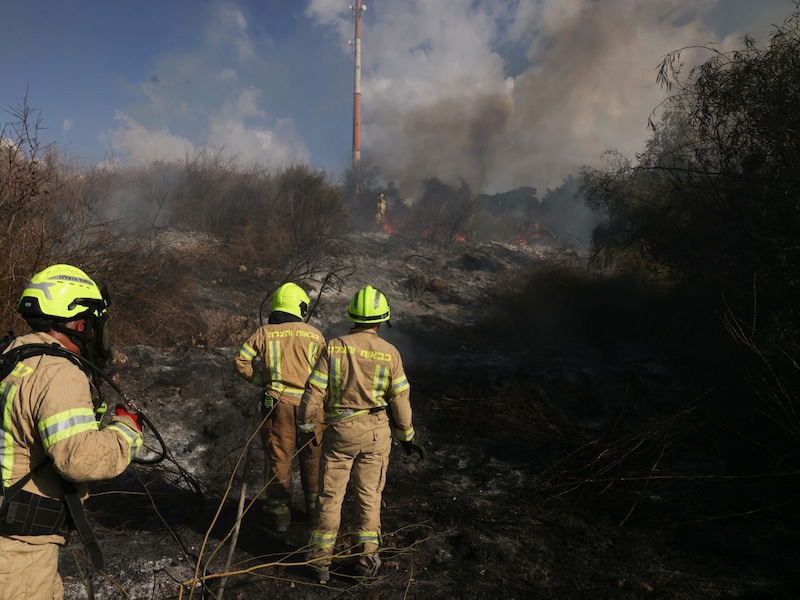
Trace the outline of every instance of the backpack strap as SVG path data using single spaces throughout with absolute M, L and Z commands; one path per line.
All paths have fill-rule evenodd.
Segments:
M 104 567 L 104 558 L 100 547 L 93 530 L 85 514 L 84 508 L 73 482 L 68 481 L 61 477 L 62 488 L 64 492 L 63 499 L 66 505 L 74 526 L 86 549 L 88 554 L 89 562 L 95 571 L 101 571 Z

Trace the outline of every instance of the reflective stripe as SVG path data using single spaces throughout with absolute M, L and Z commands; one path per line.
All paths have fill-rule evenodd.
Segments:
M 376 364 L 373 377 L 373 400 L 378 407 L 388 406 L 385 400 L 385 393 L 389 385 L 389 371 L 386 365 Z
M 314 386 L 323 390 L 327 389 L 328 385 L 328 380 L 326 376 L 316 369 L 311 372 L 307 382 Z
M 302 396 L 305 389 L 288 386 L 283 383 L 282 364 L 283 360 L 282 353 L 282 348 L 279 340 L 273 340 L 268 342 L 269 348 L 268 356 L 270 361 L 269 366 L 270 380 L 266 387 L 267 389 L 275 392 L 280 396 L 288 396 L 299 400 Z
M 290 508 L 287 503 L 288 499 L 284 498 L 267 498 L 267 509 L 270 513 L 275 514 L 290 514 Z
M 244 343 L 238 352 L 246 359 L 252 362 L 256 358 L 257 354 L 253 348 L 248 343 Z
M 78 434 L 88 431 L 98 431 L 98 424 L 91 409 L 78 408 L 59 413 L 41 421 L 37 426 L 45 450 L 49 449 L 53 444 Z
M 396 438 L 400 441 L 412 441 L 415 436 L 415 433 L 413 427 L 407 430 L 394 429 L 394 434 Z
M 120 422 L 115 422 L 108 426 L 107 429 L 113 430 L 121 434 L 127 443 L 128 449 L 128 463 L 133 458 L 142 446 L 143 442 L 141 435 L 126 425 Z
M 301 398 L 303 394 L 303 389 L 293 388 L 282 384 L 278 385 L 270 386 L 270 388 L 279 393 L 283 396 L 289 396 L 295 398 Z
M 397 395 L 400 393 L 410 389 L 410 385 L 405 374 L 399 378 L 393 383 L 392 388 L 393 395 Z
M 352 409 L 339 409 L 331 411 L 326 411 L 325 415 L 327 424 L 334 423 L 365 414 L 369 412 L 367 409 L 362 409 L 358 410 Z
M 329 400 L 328 405 L 333 409 L 338 409 L 341 404 L 342 396 L 342 384 L 343 380 L 342 369 L 342 360 L 338 358 L 331 358 L 329 365 L 329 373 L 328 377 L 329 387 L 328 391 L 329 395 Z
M 11 410 L 13 402 L 17 389 L 15 385 L 3 381 L 0 385 L 0 481 L 5 482 L 10 481 L 12 473 L 14 441 L 10 430 L 11 426 Z
M 316 422 L 311 422 L 309 423 L 297 423 L 298 428 L 301 432 L 306 433 L 314 432 L 316 428 Z
M 313 341 L 309 343 L 308 351 L 307 360 L 309 368 L 308 372 L 311 373 L 311 366 L 314 365 L 319 354 L 320 343 Z
M 337 534 L 335 533 L 326 533 L 315 530 L 311 532 L 310 545 L 319 547 L 320 548 L 329 549 L 334 547 Z
M 270 360 L 269 367 L 270 378 L 271 384 L 269 388 L 277 392 L 282 393 L 285 387 L 284 384 L 280 383 L 282 379 L 281 358 L 281 348 L 280 343 L 277 339 L 272 341 L 268 342 L 269 350 L 269 358 Z
M 380 531 L 357 531 L 352 534 L 352 541 L 354 545 L 364 544 L 367 543 L 371 543 L 380 546 Z

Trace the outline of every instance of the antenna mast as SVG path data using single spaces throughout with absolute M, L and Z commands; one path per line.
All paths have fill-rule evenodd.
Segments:
M 361 21 L 362 15 L 367 7 L 363 4 L 359 4 L 358 6 L 350 5 L 350 10 L 354 12 L 355 20 L 354 55 L 354 91 L 353 114 L 353 154 L 352 156 L 353 166 L 356 167 L 360 161 L 361 155 L 361 75 Z

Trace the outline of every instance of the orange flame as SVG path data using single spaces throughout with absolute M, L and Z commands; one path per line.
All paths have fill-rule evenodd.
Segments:
M 522 224 L 519 229 L 515 239 L 515 243 L 523 247 L 536 240 L 541 237 L 540 230 L 540 226 L 538 221 L 535 221 L 532 233 L 528 234 L 527 229 L 527 224 Z
M 390 226 L 387 219 L 384 216 L 384 219 L 382 223 L 382 228 L 384 232 L 391 235 L 397 233 L 397 230 Z

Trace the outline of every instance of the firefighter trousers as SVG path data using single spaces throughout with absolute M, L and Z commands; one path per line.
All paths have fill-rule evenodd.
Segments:
M 63 585 L 58 572 L 59 546 L 55 543 L 32 544 L 9 537 L 0 536 L 0 600 L 63 600 Z
M 341 521 L 341 510 L 348 485 L 352 480 L 353 506 L 351 520 L 352 552 L 358 555 L 358 562 L 368 567 L 373 565 L 373 556 L 379 548 L 381 524 L 380 515 L 382 495 L 386 481 L 386 476 L 391 447 L 391 429 L 386 411 L 363 415 L 337 423 L 327 425 L 323 436 L 317 521 L 311 535 L 310 548 L 307 558 L 317 568 L 330 566 Z
M 292 494 L 292 466 L 293 458 L 298 455 L 301 483 L 307 505 L 317 499 L 319 480 L 318 474 L 321 445 L 310 444 L 298 452 L 297 445 L 298 432 L 296 426 L 298 407 L 288 402 L 276 400 L 272 408 L 262 407 L 262 417 L 266 417 L 266 421 L 260 432 L 265 451 L 268 510 L 275 514 L 285 513 L 288 517 Z M 319 424 L 322 419 L 320 414 Z

